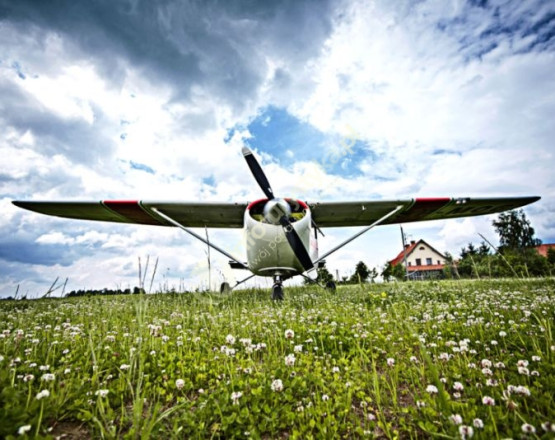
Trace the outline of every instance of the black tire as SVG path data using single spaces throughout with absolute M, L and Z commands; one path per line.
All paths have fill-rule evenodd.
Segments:
M 281 285 L 277 284 L 275 284 L 272 289 L 272 300 L 278 301 L 282 301 L 284 297 L 283 292 L 283 288 Z
M 326 284 L 326 289 L 333 293 L 336 292 L 336 285 L 334 281 L 328 281 Z
M 220 293 L 229 293 L 231 292 L 231 288 L 228 282 L 223 282 L 220 287 Z

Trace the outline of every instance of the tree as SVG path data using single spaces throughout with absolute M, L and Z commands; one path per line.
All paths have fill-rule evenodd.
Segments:
M 364 262 L 360 261 L 356 265 L 354 274 L 351 277 L 351 282 L 354 283 L 362 283 L 366 282 L 370 274 L 370 271 Z
M 322 266 L 317 269 L 317 275 L 316 280 L 319 284 L 324 285 L 325 285 L 329 282 L 334 280 L 333 275 L 329 272 L 324 263 Z M 305 279 L 305 284 L 310 284 L 310 281 L 309 281 Z
M 381 274 L 384 280 L 384 281 L 388 281 L 392 278 L 399 280 L 405 280 L 406 276 L 406 273 L 404 265 L 398 264 L 394 266 L 389 262 L 387 262 Z
M 549 263 L 551 264 L 555 264 L 555 249 L 553 248 L 549 248 L 547 252 L 547 258 Z
M 527 248 L 535 247 L 541 244 L 541 240 L 534 238 L 535 231 L 526 216 L 523 210 L 513 210 L 499 215 L 498 219 L 493 221 L 493 225 L 499 236 L 500 242 L 500 252 L 508 250 L 520 252 Z

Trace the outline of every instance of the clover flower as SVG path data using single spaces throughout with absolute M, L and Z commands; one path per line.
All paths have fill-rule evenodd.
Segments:
M 107 389 L 100 389 L 95 392 L 95 395 L 100 397 L 103 398 L 107 396 L 109 392 L 109 390 Z
M 283 389 L 283 382 L 279 379 L 277 379 L 272 382 L 271 387 L 272 391 L 277 392 L 281 392 Z
M 393 358 L 387 358 L 387 364 L 389 367 L 393 367 L 395 364 L 395 359 Z
M 18 435 L 23 435 L 30 431 L 31 429 L 31 425 L 22 425 L 18 430 Z
M 483 421 L 479 418 L 475 418 L 473 421 L 473 426 L 478 429 L 483 429 L 484 425 Z
M 231 399 L 233 403 L 233 405 L 238 405 L 239 403 L 239 399 L 242 397 L 243 393 L 239 391 L 237 392 L 233 392 L 231 395 Z
M 463 384 L 460 382 L 455 381 L 453 385 L 453 389 L 456 391 L 462 391 L 464 388 Z
M 437 394 L 438 392 L 438 388 L 434 385 L 429 385 L 426 387 L 426 391 L 430 394 Z
M 525 433 L 535 433 L 536 431 L 535 427 L 533 425 L 526 423 L 524 423 L 521 427 L 522 432 Z
M 474 432 L 473 428 L 470 426 L 465 425 L 461 425 L 460 427 L 459 425 L 459 433 L 461 437 L 462 440 L 467 440 L 465 439 L 470 438 L 473 436 Z
M 41 380 L 47 382 L 54 381 L 55 379 L 55 375 L 51 373 L 46 373 L 41 376 Z
M 284 334 L 286 339 L 293 339 L 295 334 L 293 333 L 295 332 L 291 329 L 287 329 Z
M 41 400 L 42 399 L 50 396 L 50 394 L 49 390 L 45 389 L 41 391 L 36 395 L 36 398 L 37 400 Z
M 229 334 L 226 337 L 226 343 L 230 345 L 232 345 L 234 344 L 236 339 L 233 335 Z
M 298 353 L 302 352 L 303 347 L 302 344 L 298 344 L 300 345 L 295 345 L 294 348 L 294 352 Z
M 489 406 L 495 406 L 495 401 L 492 397 L 488 396 L 483 396 L 482 401 L 483 404 Z
M 449 418 L 452 423 L 456 425 L 461 425 L 463 422 L 462 416 L 459 414 L 454 414 L 449 417 Z
M 293 366 L 295 363 L 296 359 L 294 354 L 290 354 L 285 357 L 285 365 L 288 366 Z
M 120 367 L 120 369 L 125 371 L 126 370 L 130 369 L 130 365 L 128 364 L 122 364 Z
M 185 384 L 185 383 L 183 379 L 177 379 L 175 383 L 177 389 L 182 390 Z

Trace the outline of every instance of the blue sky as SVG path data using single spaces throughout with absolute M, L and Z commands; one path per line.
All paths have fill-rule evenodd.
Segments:
M 249 201 L 262 196 L 240 154 L 247 144 L 259 158 L 277 194 L 310 200 L 371 200 L 437 196 L 543 196 L 525 211 L 543 242 L 555 242 L 555 164 L 553 142 L 555 135 L 555 3 L 542 1 L 370 0 L 245 2 L 239 1 L 136 1 L 111 3 L 94 0 L 49 2 L 0 0 L 0 295 L 8 296 L 18 288 L 30 296 L 43 294 L 56 277 L 68 280 L 67 290 L 136 285 L 138 257 L 159 258 L 161 270 L 155 284 L 207 286 L 206 248 L 178 230 L 63 220 L 34 214 L 12 206 L 12 199 L 85 200 L 117 199 Z M 347 276 L 359 260 L 379 269 L 400 250 L 399 227 L 391 226 L 372 231 L 327 260 L 330 270 Z M 405 230 L 414 239 L 425 238 L 434 248 L 456 254 L 470 241 L 479 242 L 478 232 L 496 241 L 490 217 L 406 225 Z M 210 237 L 239 256 L 245 252 L 240 231 L 213 230 Z M 323 252 L 355 231 L 330 228 L 319 246 Z M 235 279 L 224 258 L 214 257 L 214 282 Z M 267 281 L 258 279 L 253 283 L 266 287 Z

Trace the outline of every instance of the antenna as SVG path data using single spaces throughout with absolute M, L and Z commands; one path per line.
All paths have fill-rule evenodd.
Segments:
M 406 257 L 406 251 L 407 249 L 405 235 L 402 226 L 400 225 L 401 236 L 402 238 L 403 252 L 403 256 L 405 268 L 405 275 L 408 282 L 409 280 L 409 275 Z

